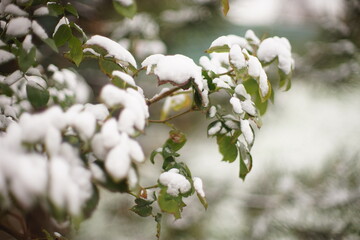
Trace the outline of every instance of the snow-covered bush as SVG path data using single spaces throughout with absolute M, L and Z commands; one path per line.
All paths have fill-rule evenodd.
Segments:
M 151 24 L 144 15 L 135 16 L 131 26 L 122 25 L 113 32 L 118 42 L 104 36 L 96 35 L 89 37 L 75 21 L 80 16 L 72 4 L 54 0 L 34 1 L 5 0 L 0 2 L 0 64 L 5 66 L 0 79 L 0 200 L 2 217 L 13 213 L 20 214 L 21 224 L 16 226 L 4 224 L 0 229 L 16 238 L 23 239 L 41 236 L 27 227 L 26 215 L 34 209 L 40 209 L 48 214 L 56 226 L 73 223 L 90 216 L 99 198 L 98 189 L 103 188 L 115 192 L 127 193 L 135 197 L 135 205 L 131 210 L 142 217 L 153 216 L 158 223 L 158 237 L 160 233 L 161 216 L 164 211 L 179 219 L 184 205 L 183 199 L 196 193 L 202 204 L 207 207 L 202 180 L 193 176 L 186 164 L 179 161 L 179 151 L 187 141 L 185 135 L 173 126 L 164 145 L 152 152 L 151 156 L 146 156 L 136 138 L 146 132 L 146 127 L 152 123 L 166 123 L 189 112 L 197 111 L 212 120 L 207 130 L 209 137 L 215 137 L 224 161 L 231 162 L 240 159 L 240 178 L 244 179 L 253 166 L 250 151 L 255 139 L 255 129 L 261 126 L 260 116 L 265 113 L 268 101 L 273 99 L 274 92 L 266 73 L 267 66 L 275 62 L 280 76 L 279 86 L 288 89 L 294 64 L 291 54 L 291 47 L 287 39 L 276 37 L 261 40 L 249 29 L 243 37 L 232 35 L 219 37 L 211 43 L 206 56 L 201 57 L 198 64 L 188 57 L 181 55 L 163 55 L 165 47 L 155 39 L 149 39 L 137 44 L 148 50 L 139 50 L 137 57 L 144 59 L 140 64 L 122 44 L 127 44 L 123 38 L 129 31 L 134 29 L 151 38 L 154 32 L 147 33 L 136 25 L 136 21 Z M 53 62 L 46 62 L 42 60 L 51 51 L 62 54 L 76 67 L 89 58 L 97 60 L 99 68 L 108 78 L 108 82 L 102 87 L 96 104 L 89 103 L 91 94 L 90 89 L 85 80 L 74 69 L 60 68 Z M 157 182 L 141 187 L 138 180 L 140 164 L 148 158 L 154 163 L 156 154 L 163 158 L 162 171 Z M 145 90 L 138 86 L 137 79 L 140 70 L 157 77 L 159 86 L 166 83 L 169 87 L 152 97 L 145 98 Z M 113 0 L 114 8 L 125 17 L 133 17 L 136 12 L 136 3 L 132 1 Z M 49 14 L 58 22 L 49 34 L 37 19 Z M 153 104 L 164 99 L 165 103 L 159 120 L 154 119 L 150 111 Z M 222 104 L 216 104 L 214 100 L 220 96 L 226 99 Z M 183 112 L 169 116 L 172 110 Z M 150 52 L 149 46 L 159 50 Z M 47 233 L 46 227 L 40 226 Z

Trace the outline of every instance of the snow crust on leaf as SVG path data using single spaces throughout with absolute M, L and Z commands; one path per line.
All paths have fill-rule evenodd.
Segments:
M 120 142 L 117 146 L 112 149 L 107 156 L 105 161 L 105 165 L 106 171 L 110 174 L 114 181 L 119 181 L 125 178 L 127 175 L 130 169 L 131 164 L 131 160 L 129 155 L 127 149 L 126 143 Z
M 240 119 L 240 127 L 246 141 L 248 145 L 252 145 L 252 144 L 254 140 L 254 135 L 252 129 L 250 125 L 249 120 L 244 119 Z
M 215 135 L 216 134 L 221 131 L 222 126 L 221 122 L 218 122 L 208 130 L 208 135 L 211 136 Z
M 37 21 L 33 20 L 32 23 L 32 29 L 35 34 L 40 38 L 43 39 L 47 39 L 48 37 L 48 36 L 44 29 L 43 28 Z
M 222 36 L 214 40 L 211 44 L 210 49 L 211 47 L 227 45 L 230 49 L 233 45 L 238 45 L 242 48 L 250 49 L 251 51 L 251 48 L 249 44 L 245 38 L 234 35 L 229 35 L 225 36 Z
M 246 99 L 245 101 L 241 101 L 241 105 L 243 110 L 249 114 L 253 116 L 256 116 L 257 115 L 257 111 L 255 106 L 253 102 L 252 103 L 251 99 Z
M 203 189 L 203 183 L 201 178 L 197 177 L 193 177 L 193 182 L 195 190 L 200 196 L 204 198 L 205 197 L 205 193 Z
M 269 90 L 269 85 L 267 75 L 263 68 L 260 73 L 259 82 L 259 86 L 261 93 L 262 96 L 264 97 L 268 94 Z
M 118 60 L 122 63 L 127 63 L 125 64 L 126 66 L 128 62 L 129 63 L 134 67 L 136 68 L 137 66 L 136 62 L 134 58 L 129 51 L 128 51 L 118 43 L 108 38 L 101 36 L 97 35 L 93 35 L 85 44 L 85 45 L 90 46 L 95 45 L 100 47 L 106 50 L 108 54 L 104 56 L 107 57 L 113 57 Z
M 211 118 L 215 117 L 215 116 L 217 112 L 217 110 L 215 106 L 211 106 L 209 110 L 209 117 Z
M 248 74 L 251 76 L 256 78 L 259 77 L 262 70 L 262 66 L 258 58 L 253 56 L 249 55 L 248 66 Z
M 241 96 L 247 98 L 245 99 L 249 99 L 251 98 L 250 94 L 248 94 L 243 84 L 238 84 L 235 89 L 235 93 Z
M 113 70 L 112 75 L 118 77 L 124 81 L 128 84 L 134 86 L 136 86 L 136 84 L 133 77 L 128 74 L 125 73 L 120 71 L 114 71 Z
M 15 55 L 5 50 L 0 49 L 0 64 L 2 64 L 7 62 L 15 58 Z
M 246 67 L 247 66 L 245 57 L 243 54 L 241 49 L 239 45 L 233 45 L 230 50 L 229 55 L 230 59 L 230 63 L 236 67 L 238 69 L 242 69 Z
M 247 30 L 245 34 L 245 38 L 253 44 L 258 45 L 259 45 L 260 41 L 259 39 L 254 32 L 255 31 L 248 29 L 250 30 Z
M 230 103 L 232 106 L 233 107 L 233 111 L 238 114 L 242 114 L 243 112 L 242 105 L 240 101 L 241 100 L 236 97 L 231 97 L 230 102 Z
M 6 6 L 4 12 L 10 14 L 17 16 L 28 16 L 28 13 L 17 6 L 18 5 L 12 4 L 10 4 Z
M 31 21 L 26 17 L 15 17 L 17 18 L 12 18 L 7 25 L 6 34 L 13 36 L 18 37 L 26 35 L 29 31 L 31 26 Z
M 181 193 L 185 193 L 191 190 L 191 185 L 190 183 L 183 175 L 179 174 L 179 170 L 175 168 L 173 168 L 168 171 L 161 174 L 159 178 L 160 185 L 161 184 L 167 187 L 167 188 L 166 192 L 170 195 L 176 197 Z
M 261 42 L 258 49 L 257 54 L 258 58 L 262 61 L 266 62 L 270 62 L 277 57 L 278 59 L 278 66 L 285 74 L 289 74 L 292 70 L 294 67 L 294 61 L 291 54 L 291 46 L 289 42 L 286 38 L 272 37 L 273 38 L 268 38 Z
M 43 6 L 39 8 L 34 11 L 34 16 L 42 16 L 50 14 L 49 13 L 49 9 L 45 6 Z

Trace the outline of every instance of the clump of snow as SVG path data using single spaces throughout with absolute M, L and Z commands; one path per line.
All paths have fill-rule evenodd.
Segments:
M 17 6 L 18 5 L 12 4 L 10 4 L 6 6 L 4 12 L 5 10 L 5 13 L 11 14 L 15 16 L 28 16 L 28 13 Z
M 193 177 L 193 182 L 195 190 L 200 196 L 204 198 L 205 197 L 205 193 L 203 189 L 203 183 L 201 178 L 197 177 Z
M 250 94 L 248 94 L 243 84 L 238 84 L 235 89 L 235 93 L 245 98 L 245 99 L 249 99 L 251 98 Z
M 249 55 L 248 66 L 248 74 L 251 76 L 256 78 L 259 77 L 262 70 L 263 69 L 261 64 L 258 58 L 253 56 Z
M 235 66 L 239 70 L 244 68 L 247 66 L 245 57 L 239 45 L 233 45 L 230 50 L 229 55 L 230 59 L 230 63 Z
M 208 116 L 211 118 L 215 117 L 215 116 L 217 112 L 217 110 L 215 106 L 211 106 L 209 110 L 209 112 Z
M 252 99 L 247 99 L 243 101 L 241 101 L 241 103 L 242 109 L 249 114 L 253 116 L 256 116 L 257 115 L 257 111 L 255 106 L 254 103 L 250 100 Z
M 131 135 L 135 133 L 136 129 L 139 130 L 143 130 L 146 124 L 146 120 L 149 116 L 148 107 L 146 103 L 145 99 L 143 95 L 137 91 L 131 88 L 125 89 L 127 90 L 120 89 L 113 85 L 108 84 L 101 89 L 100 98 L 110 108 L 123 106 L 123 109 L 119 116 L 118 125 L 119 130 L 126 132 Z
M 222 46 L 226 45 L 230 48 L 234 45 L 238 45 L 242 48 L 244 48 L 250 50 L 251 50 L 251 47 L 245 38 L 234 35 L 229 35 L 225 36 L 222 36 L 214 40 L 211 44 L 210 49 L 211 47 Z
M 34 16 L 42 16 L 47 15 L 49 14 L 49 10 L 48 7 L 44 6 L 43 6 L 39 8 L 34 11 Z
M 108 52 L 105 56 L 106 57 L 112 57 L 116 59 L 121 65 L 126 65 L 130 64 L 134 67 L 136 68 L 137 66 L 136 62 L 134 58 L 129 51 L 126 50 L 126 49 L 116 42 L 108 38 L 102 36 L 96 35 L 94 35 L 84 44 L 90 47 L 94 45 L 102 48 Z
M 242 114 L 243 112 L 242 105 L 240 101 L 241 100 L 236 97 L 231 97 L 230 102 L 230 103 L 232 106 L 233 107 L 233 111 L 238 114 Z
M 261 42 L 261 43 L 257 52 L 257 57 L 258 55 L 259 60 L 266 62 L 271 62 L 274 58 L 278 57 L 278 66 L 285 74 L 289 74 L 292 70 L 294 67 L 294 61 L 291 54 L 291 46 L 289 42 L 286 38 L 272 37 L 273 38 L 268 38 Z
M 45 31 L 42 27 L 37 21 L 33 20 L 32 23 L 32 29 L 35 34 L 40 38 L 43 39 L 47 39 L 48 37 L 47 33 Z
M 261 94 L 263 97 L 267 95 L 269 91 L 269 85 L 267 76 L 266 72 L 262 69 L 260 73 L 259 82 L 259 86 L 261 93 Z
M 129 75 L 123 72 L 119 71 L 113 71 L 112 74 L 115 78 L 115 76 L 119 78 L 128 84 L 132 86 L 136 86 L 136 84 L 132 76 Z
M 250 125 L 249 120 L 244 119 L 240 119 L 240 127 L 244 137 L 248 145 L 252 145 L 252 144 L 254 140 L 254 135 L 252 129 Z
M 170 55 L 166 56 L 157 54 L 155 56 L 151 56 L 144 60 L 142 64 L 143 67 L 151 68 L 154 67 L 154 74 L 158 77 L 160 85 L 161 84 L 169 82 L 174 85 L 181 86 L 186 85 L 192 78 L 201 92 L 203 89 L 203 85 L 201 72 L 201 68 L 195 64 L 193 60 L 183 55 L 178 54 L 176 55 Z
M 15 17 L 17 18 L 12 18 L 9 22 L 7 26 L 6 33 L 7 34 L 12 36 L 19 37 L 26 35 L 29 31 L 31 26 L 31 21 L 26 17 Z
M 15 57 L 15 55 L 5 50 L 0 49 L 0 64 L 2 64 L 14 59 Z
M 127 7 L 133 4 L 134 3 L 133 0 L 114 0 L 117 2 L 126 7 Z
M 175 168 L 173 168 L 168 171 L 161 174 L 159 178 L 159 183 L 167 187 L 167 193 L 172 196 L 176 197 L 181 193 L 183 194 L 191 190 L 191 185 L 190 183 L 183 175 L 179 174 L 179 170 Z
M 215 135 L 216 134 L 221 131 L 222 126 L 221 122 L 216 122 L 214 126 L 211 127 L 208 131 L 208 135 L 211 136 Z
M 109 116 L 109 112 L 105 105 L 103 104 L 92 104 L 88 103 L 84 105 L 84 111 L 87 112 L 91 113 L 95 118 L 98 121 L 103 121 Z
M 245 38 L 251 43 L 257 45 L 259 45 L 260 41 L 259 39 L 252 30 L 247 30 L 245 34 Z

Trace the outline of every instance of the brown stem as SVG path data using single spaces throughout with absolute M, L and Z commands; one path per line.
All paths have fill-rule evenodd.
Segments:
M 175 115 L 163 120 L 153 120 L 149 119 L 148 121 L 152 123 L 165 123 L 176 118 L 186 114 L 193 111 L 196 111 L 196 109 L 192 108 L 189 109 L 183 112 L 176 115 Z
M 161 100 L 162 99 L 168 96 L 169 96 L 180 89 L 182 88 L 180 87 L 176 87 L 172 89 L 170 89 L 170 90 L 163 93 L 153 98 L 146 101 L 147 105 L 150 105 Z

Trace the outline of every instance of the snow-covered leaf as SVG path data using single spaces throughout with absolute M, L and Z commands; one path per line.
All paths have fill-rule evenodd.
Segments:
M 131 18 L 136 14 L 137 10 L 137 6 L 135 1 L 129 0 L 113 0 L 113 5 L 116 11 L 121 15 L 126 17 Z

